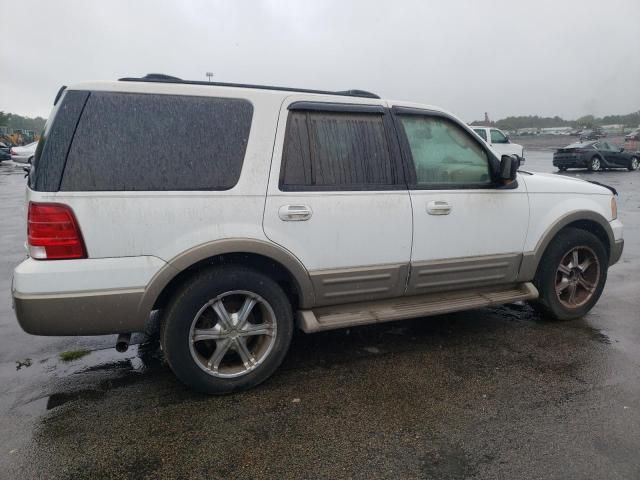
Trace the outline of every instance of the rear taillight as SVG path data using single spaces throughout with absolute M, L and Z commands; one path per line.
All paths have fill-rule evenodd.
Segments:
M 71 208 L 66 205 L 53 203 L 38 203 L 30 202 L 28 213 L 28 241 L 29 253 L 32 258 L 40 260 L 67 259 L 74 259 L 87 258 L 86 249 L 78 224 Z

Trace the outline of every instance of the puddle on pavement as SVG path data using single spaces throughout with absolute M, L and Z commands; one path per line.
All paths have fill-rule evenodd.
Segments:
M 45 391 L 49 388 L 56 391 L 44 395 L 40 391 L 23 401 L 18 401 L 14 408 L 22 412 L 35 415 L 58 407 L 75 400 L 95 400 L 101 398 L 110 390 L 126 386 L 139 381 L 147 373 L 163 369 L 163 358 L 158 341 L 154 340 L 131 346 L 127 352 L 119 353 L 113 348 L 94 350 L 79 359 L 65 362 L 56 357 L 52 357 L 36 361 L 28 359 L 17 362 L 21 367 L 14 370 L 15 379 L 20 383 L 28 381 Z

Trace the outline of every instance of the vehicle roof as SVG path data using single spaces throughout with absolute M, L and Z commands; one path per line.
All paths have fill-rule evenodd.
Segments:
M 591 146 L 600 142 L 597 140 L 591 140 L 593 141 L 579 142 L 575 142 L 566 146 L 561 148 L 578 148 Z
M 106 85 L 110 85 L 112 90 L 121 91 L 129 89 L 125 88 L 119 88 L 126 84 L 139 84 L 146 85 L 149 92 L 156 92 L 159 88 L 157 87 L 175 87 L 179 91 L 185 86 L 215 88 L 229 88 L 246 90 L 274 92 L 298 93 L 372 99 L 381 99 L 378 95 L 364 90 L 356 89 L 352 89 L 340 91 L 328 91 L 294 87 L 269 86 L 265 85 L 241 84 L 222 82 L 212 82 L 185 80 L 172 76 L 161 74 L 148 74 L 143 77 L 127 77 L 121 78 L 116 82 L 94 82 L 81 84 L 70 87 L 71 90 L 86 89 L 104 90 Z M 139 88 L 132 87 L 136 90 Z
M 327 101 L 340 103 L 369 104 L 381 105 L 391 107 L 398 106 L 442 113 L 455 119 L 468 128 L 472 128 L 455 115 L 437 106 L 397 100 L 385 100 L 374 94 L 362 90 L 326 91 L 296 88 L 213 82 L 187 81 L 172 77 L 156 74 L 151 74 L 141 78 L 126 77 L 117 81 L 101 81 L 81 83 L 68 87 L 69 90 L 109 91 L 115 92 L 138 93 L 175 94 L 209 96 L 220 95 L 230 97 L 246 96 L 247 98 L 268 97 L 282 100 L 293 95 L 320 101 Z

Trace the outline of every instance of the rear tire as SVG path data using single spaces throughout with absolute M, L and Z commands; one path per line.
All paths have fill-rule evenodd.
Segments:
M 290 301 L 277 283 L 261 273 L 242 266 L 223 266 L 202 271 L 189 280 L 175 295 L 164 313 L 161 329 L 162 346 L 169 366 L 182 382 L 194 389 L 207 394 L 223 394 L 246 389 L 256 386 L 269 378 L 282 362 L 288 350 L 293 332 L 293 317 Z
M 629 164 L 628 169 L 630 171 L 635 171 L 639 169 L 640 163 L 639 159 L 636 157 L 632 157 Z
M 601 161 L 599 157 L 597 156 L 593 156 L 595 157 L 592 157 L 589 163 L 588 169 L 591 171 L 597 171 L 601 170 Z
M 606 281 L 608 265 L 608 257 L 607 252 L 601 241 L 594 235 L 584 230 L 572 228 L 564 229 L 555 237 L 547 248 L 540 262 L 534 282 L 540 294 L 539 298 L 534 305 L 553 318 L 559 320 L 567 320 L 581 317 L 588 313 L 597 302 L 603 290 Z

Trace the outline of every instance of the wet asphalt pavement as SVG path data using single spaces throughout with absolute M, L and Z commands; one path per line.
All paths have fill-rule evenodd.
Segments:
M 223 397 L 206 397 L 185 389 L 164 365 L 156 343 L 139 334 L 139 344 L 123 354 L 114 351 L 115 337 L 33 337 L 22 332 L 14 319 L 10 298 L 11 270 L 24 256 L 24 182 L 20 166 L 1 164 L 0 179 L 0 478 L 78 479 L 83 478 L 336 478 L 640 479 L 640 276 L 640 172 L 568 173 L 610 184 L 619 190 L 619 215 L 625 224 L 625 250 L 621 262 L 610 270 L 608 282 L 600 302 L 586 318 L 567 322 L 549 322 L 522 304 L 310 335 L 296 333 L 289 356 L 273 378 L 255 390 Z M 551 172 L 551 150 L 528 151 L 526 169 Z M 59 353 L 84 349 L 91 351 L 78 361 L 62 362 Z

